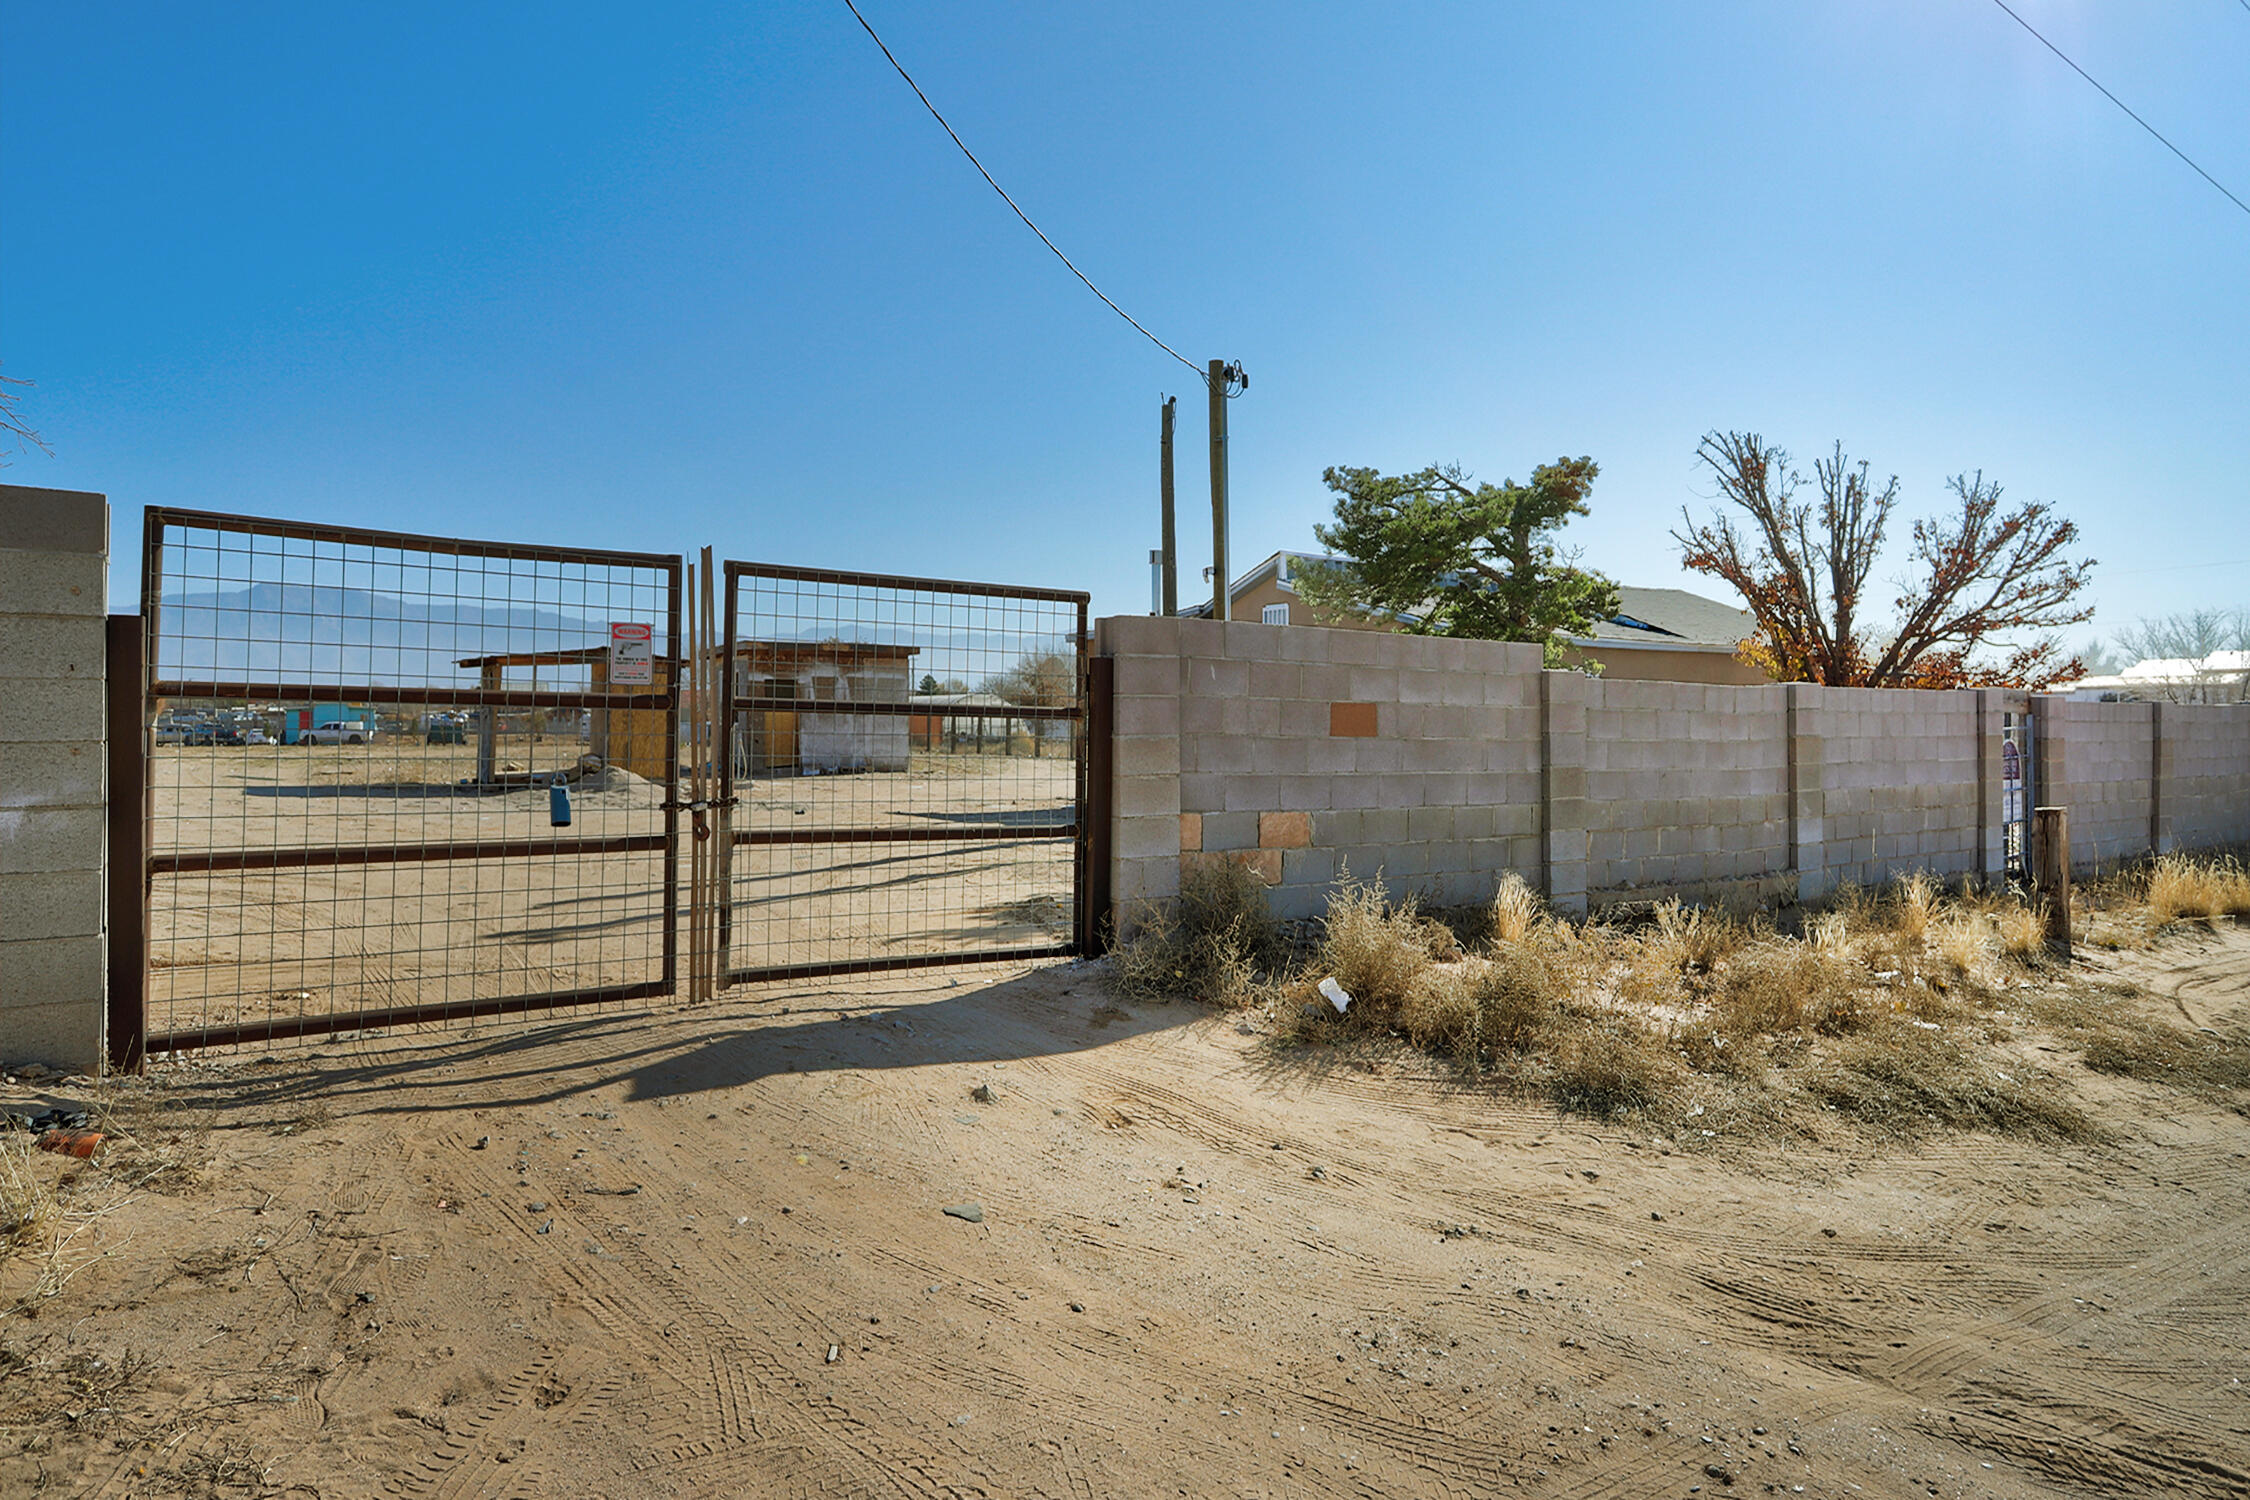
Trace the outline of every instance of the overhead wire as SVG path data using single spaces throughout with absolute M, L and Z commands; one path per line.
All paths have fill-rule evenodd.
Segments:
M 2003 0 L 1992 1 L 2050 51 L 2070 67 L 2213 187 L 2246 213 L 2250 215 L 2250 205 L 2219 182 L 2167 138 L 2058 48 Z M 2246 8 L 2250 8 L 2250 0 L 2242 0 Z
M 891 51 L 851 0 L 843 1 L 894 68 L 969 161 L 1022 221 L 1075 276 L 1106 305 L 1151 342 L 1209 383 L 1204 371 L 1163 341 L 1119 306 L 1086 276 L 1031 219 L 982 164 Z

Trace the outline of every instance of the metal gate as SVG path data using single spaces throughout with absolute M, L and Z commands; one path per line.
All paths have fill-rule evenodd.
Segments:
M 2027 703 L 2021 708 L 2003 711 L 2001 754 L 2001 818 L 2003 833 L 2003 866 L 2006 879 L 2028 886 L 2033 876 L 2030 867 L 2030 826 L 2036 791 L 2033 760 L 2033 716 Z
M 1087 594 L 1071 592 L 730 562 L 725 563 L 722 763 L 718 785 L 731 810 L 732 833 L 721 861 L 721 942 L 728 982 L 897 969 L 964 961 L 1043 957 L 1093 950 L 1093 913 L 1089 898 Z
M 682 567 L 679 556 L 459 540 L 151 507 L 146 517 L 142 604 L 144 964 L 116 1029 L 157 1052 L 635 1000 L 674 992 L 678 943 L 678 676 Z M 612 682 L 612 630 L 644 646 Z

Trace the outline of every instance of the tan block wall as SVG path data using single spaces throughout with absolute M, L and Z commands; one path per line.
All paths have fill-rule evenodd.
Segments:
M 2162 726 L 2170 763 L 2163 793 L 2163 814 L 2174 847 L 2186 848 L 2250 844 L 2250 710 L 2239 706 L 2163 705 Z
M 1343 869 L 1439 904 L 1482 902 L 1514 870 L 1568 911 L 1676 893 L 1695 900 L 1746 893 L 1769 901 L 1818 897 L 1845 880 L 1873 887 L 1917 870 L 1990 880 L 2001 871 L 2000 716 L 2024 698 L 1995 691 L 1921 692 L 1599 679 L 1541 669 L 1538 647 L 1295 626 L 1125 616 L 1098 622 L 1096 650 L 1116 659 L 1113 892 L 1121 910 L 1176 894 L 1182 870 L 1224 859 L 1259 871 L 1281 917 L 1317 915 Z M 2073 854 L 2081 864 L 2132 857 L 2167 835 L 2184 848 L 2250 839 L 2250 708 L 2079 704 L 2041 698 L 2040 800 L 2072 807 Z
M 1821 887 L 1830 888 L 1848 882 L 1872 887 L 1920 869 L 1945 877 L 1984 871 L 1979 701 L 1975 692 L 1836 689 L 1799 685 L 1800 733 L 1818 737 L 1821 763 L 1819 795 Z
M 2141 703 L 2080 703 L 2052 697 L 2040 700 L 2041 734 L 2061 739 L 2063 772 L 2035 791 L 2038 805 L 2067 807 L 2071 863 L 2086 869 L 2139 857 L 2150 851 L 2152 772 L 2154 768 L 2156 705 Z
M 102 495 L 0 485 L 0 1063 L 34 1063 L 91 1073 L 101 1070 L 105 1043 L 107 822 L 106 615 L 108 507 Z
M 1777 685 L 1734 687 L 1647 681 L 1613 681 L 1605 677 L 1591 684 L 1585 751 L 1589 889 L 1612 893 L 1732 882 L 1778 874 L 1788 868 L 1789 791 L 1784 688 Z

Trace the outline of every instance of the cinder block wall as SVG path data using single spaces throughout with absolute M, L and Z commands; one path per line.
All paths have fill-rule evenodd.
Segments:
M 1723 686 L 1640 681 L 1589 681 L 1585 748 L 1589 890 L 1596 893 L 1698 887 L 1782 878 L 1790 868 L 1790 800 L 1787 702 L 1781 685 Z
M 2035 790 L 2039 805 L 2069 808 L 2069 840 L 2073 865 L 2089 867 L 2141 856 L 2150 850 L 2152 772 L 2155 754 L 2155 705 L 2140 703 L 2080 703 L 2052 697 L 2039 700 L 2040 733 L 2061 748 L 2062 772 Z
M 1216 859 L 1242 862 L 1263 875 L 1280 916 L 1317 914 L 1342 868 L 1440 903 L 1484 901 L 1512 869 L 1572 912 L 1648 896 L 1812 898 L 1847 880 L 1873 886 L 1913 871 L 1992 878 L 2002 868 L 2001 715 L 2030 706 L 2021 694 L 1608 681 L 1541 669 L 1536 647 L 1249 623 L 1127 617 L 1098 621 L 1096 651 L 1116 659 L 1113 894 L 1121 912 L 1176 894 L 1182 872 Z M 2250 840 L 2250 711 L 2040 700 L 2038 803 L 2069 805 L 2075 862 L 2113 861 L 2159 848 Z
M 1116 659 L 1113 895 L 1121 905 L 1175 895 L 1182 870 L 1221 858 L 1249 864 L 1273 887 L 1277 915 L 1315 914 L 1342 868 L 1442 902 L 1484 900 L 1505 868 L 1541 880 L 1539 652 L 1520 644 L 1422 639 L 1385 633 L 1129 616 L 1099 621 L 1097 650 Z
M 2172 847 L 2191 847 L 2250 843 L 2250 733 L 2245 733 L 2250 708 L 2168 704 L 2159 706 L 2162 740 L 2169 773 L 2164 781 L 2159 819 Z
M 1981 835 L 1982 705 L 1976 692 L 1836 689 L 1797 684 L 1801 733 L 1817 737 L 1821 748 L 1821 831 L 1817 856 L 1818 888 L 1831 889 L 1847 881 L 1871 887 L 1919 869 L 1946 876 L 1984 872 L 1984 841 Z
M 108 507 L 103 495 L 0 485 L 0 1062 L 35 1062 L 76 1071 L 99 1071 L 104 1049 L 106 821 L 105 655 Z

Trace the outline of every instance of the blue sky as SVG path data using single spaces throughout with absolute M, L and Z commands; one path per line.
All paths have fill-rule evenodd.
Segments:
M 117 604 L 127 601 L 139 505 L 153 503 L 515 538 L 1089 588 L 1101 613 L 1147 609 L 1160 393 L 1181 395 L 1183 595 L 1209 558 L 1201 384 L 1072 281 L 957 154 L 841 5 L 62 6 L 6 1 L 0 96 L 0 372 L 35 380 L 23 408 L 56 452 L 17 456 L 8 482 L 104 490 L 118 508 Z M 1975 468 L 2078 519 L 2097 569 L 2095 631 L 2186 606 L 2250 604 L 2250 221 L 1985 0 L 1818 4 L 928 6 L 868 0 L 867 15 L 1002 183 L 1108 293 L 1191 359 L 1241 359 L 1253 386 L 1232 408 L 1235 563 L 1312 543 L 1325 466 L 1458 462 L 1494 480 L 1582 452 L 1602 464 L 1591 515 L 1570 530 L 1586 561 L 1629 583 L 1721 589 L 1680 573 L 1668 530 L 1710 491 L 1692 456 L 1706 429 L 1755 428 L 1809 460 L 1835 440 L 1901 478 L 1906 516 L 1939 503 L 1947 474 Z M 2250 199 L 2250 15 L 2237 0 L 2108 5 L 2022 0 L 2021 13 L 2220 180 Z

